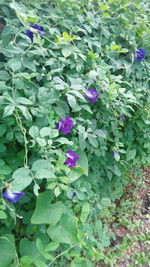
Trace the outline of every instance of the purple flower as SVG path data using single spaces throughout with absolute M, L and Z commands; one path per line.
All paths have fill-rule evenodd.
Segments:
M 3 194 L 3 197 L 10 202 L 14 203 L 20 200 L 20 196 L 21 197 L 25 196 L 25 193 L 23 192 L 12 192 L 8 189 L 6 189 Z
M 146 55 L 146 51 L 144 49 L 140 48 L 136 50 L 135 53 L 135 59 L 140 62 L 144 59 Z
M 71 200 L 75 199 L 73 198 L 77 196 L 76 192 L 73 192 Z
M 69 167 L 75 167 L 76 165 L 76 161 L 80 158 L 76 153 L 71 150 L 68 150 L 66 153 L 67 159 L 64 164 L 68 166 Z
M 71 130 L 74 125 L 73 121 L 71 120 L 69 116 L 65 116 L 67 117 L 65 119 L 61 119 L 59 123 L 56 123 L 56 129 L 60 130 L 62 133 L 63 134 L 69 134 Z
M 125 116 L 123 115 L 121 115 L 117 117 L 118 120 L 125 121 Z
M 115 157 L 120 154 L 119 153 L 118 151 L 113 151 L 112 154 L 113 157 Z
M 96 103 L 96 102 L 98 98 L 98 93 L 96 89 L 92 89 L 90 88 L 86 90 L 85 94 L 84 94 L 87 99 L 89 99 L 90 103 L 92 104 Z
M 44 28 L 41 26 L 37 24 L 31 24 L 30 27 L 30 29 L 26 30 L 26 34 L 31 40 L 33 42 L 34 33 L 38 33 L 42 39 L 44 32 Z

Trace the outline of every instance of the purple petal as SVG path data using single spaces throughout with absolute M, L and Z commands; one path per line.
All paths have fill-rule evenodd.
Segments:
M 70 133 L 71 130 L 74 124 L 72 120 L 71 120 L 69 116 L 65 116 L 67 117 L 65 119 L 61 119 L 59 123 L 56 123 L 56 129 L 60 130 L 62 133 L 62 134 L 66 134 Z
M 64 164 L 68 166 L 69 167 L 75 167 L 76 165 L 76 160 L 70 159 L 72 158 L 67 158 L 67 159 Z
M 112 154 L 113 157 L 117 156 L 118 154 L 119 156 L 119 152 L 117 151 L 113 151 Z
M 10 202 L 14 203 L 20 200 L 20 196 L 21 197 L 25 196 L 25 193 L 23 192 L 12 192 L 9 190 L 7 188 L 3 194 L 3 197 L 9 201 Z
M 89 99 L 90 103 L 92 104 L 96 103 L 96 102 L 98 98 L 98 93 L 96 89 L 94 89 L 90 88 L 86 90 L 85 95 L 86 98 Z
M 41 26 L 37 24 L 31 24 L 30 27 L 39 31 L 40 34 L 40 31 L 42 35 L 44 32 L 44 28 Z
M 135 53 L 135 59 L 140 62 L 141 61 L 145 58 L 146 54 L 146 51 L 144 49 L 140 48 L 136 50 Z
M 71 159 L 77 161 L 80 157 L 73 151 L 72 150 L 68 150 L 66 153 L 66 156 Z
M 71 129 L 74 125 L 73 121 L 71 120 L 69 116 L 66 116 L 65 120 L 67 124 Z
M 29 31 L 31 30 L 26 30 L 25 34 L 30 38 L 33 43 L 33 32 Z

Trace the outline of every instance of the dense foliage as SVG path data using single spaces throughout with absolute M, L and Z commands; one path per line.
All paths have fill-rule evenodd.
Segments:
M 104 259 L 104 248 L 110 246 L 111 241 L 115 236 L 108 227 L 108 222 L 115 205 L 115 201 L 123 195 L 124 186 L 130 182 L 130 174 L 137 166 L 149 164 L 150 160 L 150 127 L 149 112 L 150 100 L 149 85 L 150 65 L 149 61 L 150 45 L 149 1 L 132 0 L 84 1 L 67 0 L 43 1 L 10 1 L 0 0 L 0 33 L 1 37 L 0 46 L 0 174 L 1 194 L 0 217 L 1 221 L 0 234 L 0 261 L 1 267 L 42 267 L 51 266 L 94 267 L 100 260 Z

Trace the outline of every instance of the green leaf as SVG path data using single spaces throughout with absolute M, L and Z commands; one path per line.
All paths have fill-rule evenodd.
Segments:
M 12 177 L 14 179 L 11 184 L 12 184 L 13 191 L 21 191 L 25 189 L 26 187 L 32 183 L 32 177 L 30 175 L 30 170 L 27 168 L 21 168 L 17 169 L 13 174 Z
M 7 175 L 11 173 L 12 171 L 12 170 L 9 166 L 5 165 L 1 165 L 3 166 L 0 166 L 0 174 L 3 175 Z
M 24 97 L 19 97 L 15 98 L 15 100 L 18 104 L 31 105 L 33 104 L 30 100 Z
M 37 143 L 41 146 L 39 147 L 45 147 L 47 143 L 48 142 L 44 141 L 46 140 L 38 137 L 36 139 Z
M 0 124 L 0 137 L 1 137 L 5 134 L 6 130 L 6 128 L 5 124 Z
M 67 104 L 63 101 L 60 101 L 58 102 L 56 107 L 54 107 L 55 112 L 56 110 L 57 115 L 58 115 L 62 118 L 64 118 L 68 113 L 69 115 L 69 108 Z
M 69 104 L 72 109 L 74 109 L 76 105 L 77 104 L 76 99 L 73 95 L 69 94 L 67 94 L 67 99 Z
M 32 171 L 36 172 L 35 173 L 35 178 L 39 179 L 55 177 L 55 173 L 54 175 L 55 170 L 54 167 L 49 160 L 40 159 L 35 161 L 34 160 L 32 167 Z
M 68 140 L 68 139 L 64 137 L 61 137 L 57 139 L 57 143 L 58 142 L 62 144 L 74 145 L 73 144 L 73 142 Z
M 54 190 L 54 195 L 55 193 L 56 199 L 61 193 L 60 188 L 61 187 L 57 186 L 56 187 Z
M 29 129 L 29 133 L 31 137 L 35 139 L 36 138 L 39 136 L 39 130 L 37 126 L 33 126 Z
M 29 69 L 34 72 L 36 72 L 36 68 L 35 64 L 34 64 L 26 57 L 24 57 L 23 62 L 23 66 Z
M 93 113 L 89 105 L 82 105 L 81 107 L 90 113 L 93 114 Z
M 65 210 L 66 209 L 64 204 L 60 201 L 53 203 L 55 204 L 50 204 L 50 203 L 52 199 L 52 194 L 50 190 L 48 190 L 43 193 L 39 194 L 38 198 L 37 196 L 37 201 L 36 208 L 31 219 L 31 223 L 34 224 L 50 224 L 54 225 L 58 223 L 59 222 L 61 217 Z
M 118 165 L 115 164 L 113 170 L 114 174 L 118 176 L 121 176 L 121 172 L 118 166 Z
M 5 81 L 9 80 L 10 76 L 8 72 L 6 71 L 1 70 L 0 73 L 0 80 Z
M 9 234 L 4 234 L 6 235 L 1 235 L 0 238 L 0 263 L 1 267 L 6 267 L 11 266 L 12 261 L 15 261 L 16 257 L 15 241 L 13 235 Z M 8 252 L 9 250 L 9 254 Z
M 0 153 L 4 152 L 5 150 L 6 152 L 6 146 L 4 144 L 0 143 Z
M 85 152 L 81 151 L 82 150 L 77 150 L 76 153 L 79 157 L 80 155 L 80 157 L 77 162 L 77 163 L 84 171 L 84 173 L 87 177 L 88 175 L 88 159 Z
M 47 136 L 50 136 L 51 134 L 51 129 L 48 127 L 43 127 L 40 131 L 40 136 L 43 138 Z
M 111 200 L 108 198 L 102 198 L 101 200 L 101 204 L 107 207 L 111 206 Z
M 62 48 L 62 53 L 64 57 L 67 57 L 71 55 L 74 49 L 74 47 L 72 46 L 66 46 Z
M 87 218 L 90 213 L 91 209 L 89 203 L 87 202 L 83 204 L 81 212 L 80 219 L 83 225 L 86 221 L 87 219 Z
M 69 174 L 68 177 L 70 180 L 70 182 L 72 182 L 76 180 L 82 175 L 84 174 L 84 170 L 83 169 L 79 167 L 76 167 L 71 169 Z
M 51 251 L 57 251 L 55 250 L 59 247 L 59 243 L 57 242 L 52 242 L 49 244 L 48 245 L 45 249 L 45 251 L 48 251 L 46 252 Z
M 133 150 L 128 150 L 126 153 L 126 159 L 127 161 L 132 160 L 135 158 L 136 154 L 136 149 L 131 149 Z
M 2 210 L 0 210 L 0 219 L 6 219 L 7 217 L 6 213 Z
M 94 135 L 95 133 L 98 137 L 103 138 L 107 138 L 107 134 L 106 131 L 105 131 L 101 129 L 97 129 L 94 131 Z
M 4 118 L 13 114 L 14 109 L 15 111 L 15 106 L 13 105 L 9 105 L 5 107 L 3 115 Z
M 7 62 L 7 65 L 14 71 L 18 71 L 21 67 L 21 62 L 20 58 L 13 58 L 11 59 Z
M 96 148 L 98 147 L 98 143 L 97 138 L 96 136 L 89 134 L 88 135 L 88 139 L 91 145 Z
M 64 243 L 68 244 L 73 245 L 79 242 L 78 238 L 77 221 L 76 217 L 69 214 L 64 214 L 61 219 L 59 223 L 59 225 L 50 227 L 48 229 L 48 234 L 53 241 L 60 243 Z

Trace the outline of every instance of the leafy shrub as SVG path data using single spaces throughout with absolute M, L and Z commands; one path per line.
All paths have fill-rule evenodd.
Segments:
M 116 237 L 109 230 L 107 224 L 111 217 L 111 209 L 115 207 L 114 201 L 122 196 L 124 186 L 130 181 L 129 176 L 130 171 L 140 165 L 145 165 L 150 162 L 149 121 L 149 75 L 150 71 L 149 58 L 149 5 L 147 1 L 135 0 L 131 2 L 127 0 L 101 1 L 33 1 L 14 2 L 1 0 L 0 23 L 1 38 L 0 49 L 0 146 L 1 209 L 0 211 L 1 225 L 0 231 L 1 235 L 1 266 L 20 266 L 24 267 L 33 266 L 67 266 L 94 266 L 103 256 L 104 248 L 109 246 L 111 239 Z M 73 154 L 67 154 L 71 149 L 79 157 L 71 159 Z M 139 48 L 145 49 L 146 53 L 139 57 Z M 25 196 L 19 196 L 15 193 L 25 191 Z M 5 255 L 9 247 L 9 254 Z

